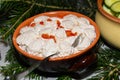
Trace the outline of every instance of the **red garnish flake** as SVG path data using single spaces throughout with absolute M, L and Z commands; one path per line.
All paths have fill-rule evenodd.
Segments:
M 78 35 L 77 34 L 77 32 L 73 33 L 71 30 L 67 30 L 65 31 L 67 36 L 67 37 L 74 36 Z
M 44 25 L 44 22 L 42 21 L 40 21 L 39 24 Z
M 52 21 L 52 19 L 48 18 L 47 21 Z
M 42 36 L 41 34 L 42 38 L 47 39 L 49 38 L 49 35 L 47 34 L 42 34 Z
M 57 20 L 57 26 L 59 27 L 61 24 L 59 20 Z
M 57 29 L 61 28 L 65 28 L 62 26 L 58 26 Z
M 56 44 L 56 41 L 55 36 L 51 35 L 50 34 L 50 39 L 53 39 Z
M 30 27 L 34 27 L 35 25 L 35 23 L 31 23 L 30 26 Z
M 44 34 L 40 35 L 43 37 L 41 38 L 48 39 L 53 39 L 56 44 L 56 40 L 54 35 Z
M 61 25 L 61 24 L 59 20 L 57 20 L 57 29 L 61 28 L 65 28 L 62 26 Z

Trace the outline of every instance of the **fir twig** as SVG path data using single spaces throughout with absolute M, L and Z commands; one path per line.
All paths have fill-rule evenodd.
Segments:
M 98 74 L 94 76 L 90 79 L 87 80 L 119 80 L 119 76 L 120 66 L 120 61 L 119 63 L 120 58 L 117 57 L 120 57 L 120 51 L 114 48 L 110 47 L 106 47 L 104 43 L 103 44 L 101 47 L 98 52 L 98 57 L 97 68 L 95 69 L 97 69 L 95 73 L 96 74 Z
M 72 78 L 68 76 L 62 76 L 57 79 L 58 80 L 72 80 Z
M 4 35 L 2 35 L 3 40 L 6 36 L 7 35 L 11 32 L 21 19 L 33 8 L 34 4 L 34 2 L 29 9 L 22 14 L 19 18 L 10 28 Z
M 20 63 L 11 63 L 13 64 L 8 64 L 5 66 L 0 66 L 0 73 L 1 73 L 6 76 L 9 75 L 15 74 L 20 72 L 26 69 L 24 68 L 26 67 L 24 67 L 20 65 L 18 64 Z
M 36 3 L 34 4 L 40 7 L 48 8 L 59 9 L 66 9 L 71 10 L 73 8 L 71 7 L 64 7 L 51 5 L 47 5 L 39 3 Z M 32 2 L 30 1 L 24 1 L 27 2 L 25 3 L 32 4 Z

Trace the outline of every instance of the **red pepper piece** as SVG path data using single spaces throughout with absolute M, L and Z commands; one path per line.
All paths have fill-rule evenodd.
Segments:
M 44 25 L 44 22 L 42 21 L 39 22 L 40 25 Z
M 47 21 L 52 21 L 52 19 L 48 18 Z
M 53 39 L 56 44 L 56 40 L 54 35 L 42 34 L 42 36 L 41 34 L 42 38 L 47 39 Z
M 31 23 L 30 26 L 30 27 L 34 27 L 36 24 L 35 23 Z
M 62 26 L 61 25 L 61 24 L 59 20 L 57 20 L 57 29 L 61 28 L 65 28 Z
M 57 26 L 59 27 L 61 24 L 59 20 L 57 20 Z
M 65 31 L 67 36 L 67 37 L 74 36 L 78 35 L 77 34 L 77 32 L 73 33 L 71 30 L 67 30 Z

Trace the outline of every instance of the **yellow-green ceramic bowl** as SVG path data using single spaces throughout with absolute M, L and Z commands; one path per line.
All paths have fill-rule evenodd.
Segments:
M 104 11 L 102 7 L 103 3 L 104 0 L 97 0 L 98 11 L 96 13 L 95 20 L 100 29 L 101 35 L 106 41 L 107 42 L 113 46 L 119 49 L 120 49 L 120 19 L 113 16 L 109 14 L 105 11 Z

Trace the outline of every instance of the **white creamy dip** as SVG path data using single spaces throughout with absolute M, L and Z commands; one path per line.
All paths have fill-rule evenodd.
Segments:
M 68 15 L 67 15 L 62 18 L 55 17 L 41 16 L 38 17 L 33 20 L 30 25 L 23 27 L 20 31 L 20 35 L 16 38 L 18 44 L 21 49 L 29 53 L 29 54 L 38 55 L 36 56 L 46 57 L 52 54 L 53 54 L 58 51 L 61 53 L 55 56 L 56 57 L 62 57 L 67 56 L 69 55 L 77 52 L 83 50 L 88 47 L 95 38 L 96 37 L 96 33 L 93 25 L 91 25 L 87 19 L 82 17 L 78 17 L 74 15 L 70 14 Z M 79 43 L 75 48 L 71 46 L 74 41 L 78 35 L 81 35 L 79 39 Z

